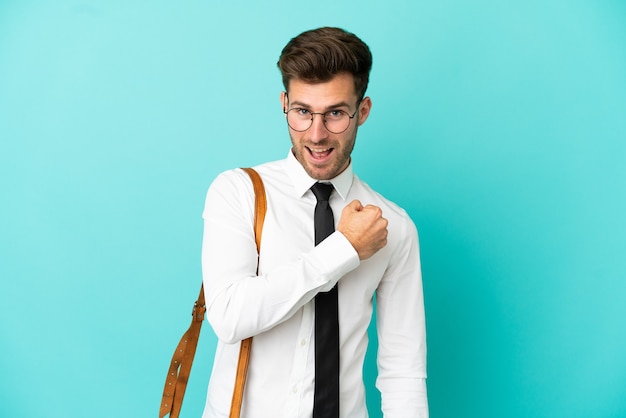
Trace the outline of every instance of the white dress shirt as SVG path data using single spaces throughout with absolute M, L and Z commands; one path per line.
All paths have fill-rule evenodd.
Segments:
M 388 222 L 388 244 L 371 258 L 360 261 L 356 252 L 344 235 L 336 231 L 315 247 L 313 213 L 317 201 L 309 189 L 314 183 L 290 151 L 288 158 L 255 167 L 263 179 L 267 197 L 267 212 L 263 229 L 258 276 L 257 255 L 253 229 L 254 193 L 248 174 L 238 169 L 225 172 L 218 176 L 208 190 L 203 216 L 205 225 L 202 252 L 202 265 L 207 307 L 207 318 L 219 338 L 203 418 L 228 417 L 241 339 L 253 336 L 252 351 L 243 401 L 242 418 L 303 418 L 312 416 L 314 384 L 314 296 L 321 291 L 328 291 L 339 281 L 340 365 L 340 414 L 342 418 L 363 418 L 368 417 L 362 371 L 368 340 L 367 329 L 372 316 L 374 295 L 376 299 L 378 343 L 378 376 L 376 384 L 382 395 L 382 406 L 385 418 L 408 417 L 428 418 L 426 387 L 426 343 L 422 285 L 417 230 L 406 212 L 378 194 L 354 175 L 351 166 L 331 181 L 335 188 L 330 200 L 337 225 L 343 208 L 354 199 L 380 207 Z

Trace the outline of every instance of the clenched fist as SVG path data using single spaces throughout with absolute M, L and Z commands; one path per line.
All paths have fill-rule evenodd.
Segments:
M 371 205 L 363 206 L 360 201 L 354 200 L 343 209 L 337 228 L 349 241 L 358 253 L 360 259 L 364 260 L 370 257 L 387 244 L 388 224 L 388 220 L 382 217 L 382 211 L 379 207 Z

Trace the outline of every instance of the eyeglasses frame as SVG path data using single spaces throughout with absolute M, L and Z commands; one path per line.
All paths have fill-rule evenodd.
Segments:
M 290 108 L 292 109 L 283 110 L 284 115 L 285 113 L 287 123 L 290 129 L 294 130 L 296 132 L 304 132 L 311 128 L 312 124 L 313 126 L 314 115 L 321 115 L 322 117 L 324 128 L 330 132 L 334 134 L 340 134 L 346 131 L 350 126 L 351 121 L 355 117 L 358 112 L 361 101 L 357 102 L 357 108 L 352 115 L 342 110 L 338 109 L 333 110 L 329 110 L 325 112 L 312 112 L 308 109 L 299 107 Z M 303 130 L 299 130 L 295 129 L 289 124 L 287 116 L 288 112 L 293 110 L 306 110 L 310 112 L 311 118 L 311 124 L 307 128 Z M 349 117 L 349 121 L 345 129 L 339 132 L 334 132 L 329 129 L 326 124 L 326 114 L 335 111 L 339 111 L 345 113 Z M 288 99 L 287 92 L 285 95 Z

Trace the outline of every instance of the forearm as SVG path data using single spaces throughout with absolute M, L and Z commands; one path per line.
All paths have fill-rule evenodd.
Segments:
M 382 405 L 385 418 L 428 418 L 428 407 L 426 385 L 426 335 L 422 281 L 417 233 L 413 225 L 409 224 L 403 230 L 406 235 L 399 245 L 392 262 L 377 290 L 377 322 L 379 342 L 378 357 L 379 374 L 377 384 L 382 396 Z
M 346 239 L 337 233 L 309 252 L 272 270 L 257 276 L 249 264 L 247 269 L 231 257 L 212 254 L 208 250 L 203 256 L 203 273 L 207 297 L 207 317 L 218 337 L 226 342 L 235 342 L 268 330 L 288 319 L 319 292 L 330 290 L 340 277 L 358 265 L 353 256 L 346 257 L 346 252 L 337 249 L 345 245 L 341 241 Z

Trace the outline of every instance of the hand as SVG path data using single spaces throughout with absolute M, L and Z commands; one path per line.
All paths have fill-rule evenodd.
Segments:
M 345 236 L 356 250 L 361 260 L 365 260 L 373 255 L 387 244 L 388 224 L 388 220 L 382 217 L 382 211 L 379 207 L 371 205 L 363 206 L 360 201 L 354 200 L 343 209 L 338 225 L 337 230 Z

